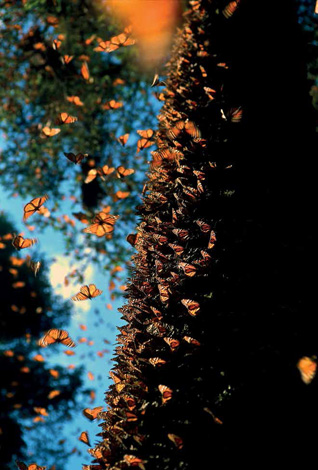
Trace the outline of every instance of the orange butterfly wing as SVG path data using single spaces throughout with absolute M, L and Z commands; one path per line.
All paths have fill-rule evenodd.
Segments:
M 89 70 L 88 66 L 86 62 L 84 62 L 81 68 L 81 74 L 82 76 L 85 80 L 89 80 L 90 76 Z
M 25 221 L 34 213 L 41 207 L 48 198 L 48 195 L 44 195 L 44 196 L 32 199 L 31 201 L 24 206 L 24 213 L 23 220 Z
M 93 284 L 90 284 L 89 287 L 89 291 L 90 297 L 92 297 L 93 298 L 98 296 L 102 294 L 102 291 L 96 288 L 97 287 Z
M 317 363 L 312 359 L 308 357 L 304 356 L 298 361 L 297 366 L 300 372 L 302 381 L 307 385 L 311 383 L 314 378 L 316 374 L 317 368 Z

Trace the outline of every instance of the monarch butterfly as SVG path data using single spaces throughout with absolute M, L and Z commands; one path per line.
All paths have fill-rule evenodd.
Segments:
M 118 166 L 116 170 L 118 172 L 116 173 L 118 178 L 125 178 L 123 177 L 129 176 L 134 173 L 135 173 L 135 170 L 133 169 L 125 168 L 125 167 L 121 165 L 122 166 Z
M 164 340 L 169 346 L 171 350 L 172 351 L 173 351 L 177 348 L 178 348 L 180 344 L 179 340 L 173 338 L 165 337 Z
M 44 195 L 44 196 L 32 199 L 31 201 L 24 206 L 24 212 L 23 221 L 25 221 L 33 214 L 40 209 L 41 206 L 46 202 L 48 198 L 47 194 Z
M 70 124 L 75 122 L 79 119 L 78 118 L 69 114 L 65 112 L 63 112 L 59 114 L 56 120 L 56 124 L 61 125 L 66 124 Z
M 137 466 L 143 470 L 145 470 L 145 468 L 143 464 L 144 462 L 143 460 L 133 455 L 129 455 L 127 454 L 125 455 L 124 456 L 124 462 L 129 466 Z
M 31 269 L 34 273 L 35 277 L 39 271 L 40 267 L 41 267 L 41 263 L 40 261 L 36 261 L 36 262 L 31 260 L 30 261 L 29 265 Z
M 238 7 L 240 0 L 235 0 L 237 1 L 231 1 L 222 11 L 222 13 L 226 19 L 229 19 L 235 12 Z
M 68 64 L 73 60 L 74 56 L 66 55 L 64 55 L 62 59 L 62 62 L 66 65 Z
M 118 191 L 113 195 L 113 199 L 115 203 L 118 199 L 124 199 L 128 197 L 129 197 L 130 193 L 129 191 Z
M 74 341 L 70 338 L 68 333 L 66 330 L 56 329 L 50 329 L 45 334 L 38 342 L 39 346 L 46 347 L 51 344 L 57 343 L 61 343 L 69 347 L 75 347 L 76 345 Z
M 39 466 L 35 463 L 31 463 L 30 465 L 27 465 L 21 461 L 16 460 L 16 464 L 19 470 L 46 470 L 47 467 L 45 466 Z
M 167 363 L 166 362 L 166 361 L 158 357 L 152 357 L 154 358 L 149 358 L 149 363 L 155 367 L 157 366 L 161 366 Z
M 82 76 L 84 80 L 88 81 L 90 77 L 89 69 L 88 66 L 87 62 L 83 62 L 81 69 L 81 76 Z
M 37 239 L 26 239 L 24 238 L 20 235 L 16 236 L 15 235 L 12 241 L 12 245 L 18 250 L 24 249 L 29 247 L 36 243 L 37 243 Z
M 199 227 L 202 232 L 205 233 L 209 232 L 211 230 L 211 226 L 202 220 L 196 220 L 195 222 Z
M 101 212 L 95 216 L 93 220 L 93 224 L 84 229 L 83 232 L 87 233 L 94 234 L 99 237 L 101 237 L 114 231 L 114 225 L 119 216 L 115 216 L 108 214 L 103 213 L 105 212 Z
M 110 40 L 111 41 L 105 41 L 103 44 L 103 51 L 108 53 L 116 50 L 120 47 L 131 46 L 129 45 L 134 45 L 136 41 L 128 36 L 127 34 L 123 33 L 121 33 L 121 34 L 117 36 L 113 36 Z M 98 45 L 101 46 L 101 43 Z M 105 44 L 108 43 L 110 44 Z
M 182 299 L 181 302 L 187 309 L 189 314 L 192 316 L 196 316 L 200 309 L 200 304 L 197 302 L 190 299 Z
M 82 431 L 84 432 L 81 432 L 79 439 L 82 442 L 88 445 L 89 446 L 91 445 L 89 441 L 88 433 L 86 431 Z
M 151 87 L 160 86 L 166 86 L 166 83 L 164 81 L 160 80 L 159 75 L 156 73 L 154 76 L 153 81 L 151 85 Z
M 158 243 L 161 245 L 166 244 L 168 242 L 168 238 L 165 236 L 158 234 L 153 234 L 153 239 Z
M 156 143 L 152 140 L 150 139 L 154 136 L 154 132 L 152 129 L 149 129 L 145 130 L 137 130 L 138 136 L 139 134 L 142 138 L 137 141 L 137 153 L 139 153 L 139 151 L 145 148 L 147 148 L 155 144 Z
M 121 142 L 121 145 L 125 146 L 128 140 L 130 134 L 128 133 L 125 134 L 121 136 L 120 135 L 118 139 L 117 139 L 120 144 Z
M 85 154 L 79 153 L 75 155 L 74 153 L 66 153 L 64 152 L 65 157 L 67 158 L 74 163 L 77 164 L 81 163 L 82 160 L 88 156 L 88 154 Z
M 74 301 L 81 301 L 94 298 L 102 294 L 102 291 L 96 288 L 97 287 L 93 284 L 88 285 L 90 286 L 85 285 L 80 288 L 80 292 L 71 298 Z
M 236 123 L 240 122 L 242 120 L 243 112 L 242 108 L 240 107 L 236 108 L 231 108 L 228 114 L 229 117 L 231 122 Z
M 126 237 L 126 239 L 131 245 L 132 246 L 134 247 L 136 244 L 137 239 L 138 235 L 139 234 L 132 234 L 134 233 L 130 234 Z
M 214 231 L 212 230 L 210 234 L 209 242 L 208 245 L 208 249 L 212 249 L 214 247 L 216 240 L 216 235 Z
M 164 404 L 172 398 L 173 390 L 168 387 L 165 385 L 159 385 L 158 388 L 162 396 L 162 403 Z
M 191 121 L 178 121 L 173 128 L 169 131 L 167 135 L 171 140 L 175 140 L 180 134 L 184 129 L 191 137 L 196 139 L 201 137 L 201 133 L 197 126 Z
M 83 411 L 84 416 L 91 420 L 96 420 L 94 419 L 98 418 L 98 414 L 103 410 L 103 406 L 99 406 L 92 409 L 86 408 Z
M 182 229 L 173 229 L 172 231 L 176 236 L 182 240 L 188 240 L 190 237 L 188 230 Z
M 177 255 L 181 255 L 183 253 L 184 249 L 185 248 L 180 245 L 169 243 L 168 245 L 171 249 L 175 250 L 174 251 Z
M 184 336 L 183 339 L 184 341 L 188 342 L 188 343 L 196 346 L 200 346 L 202 344 L 199 341 L 194 338 L 193 338 L 189 336 Z
M 182 438 L 174 434 L 170 433 L 167 435 L 170 440 L 174 443 L 178 450 L 182 449 L 183 445 L 183 441 Z
M 95 179 L 98 174 L 104 182 L 105 179 L 104 176 L 108 175 L 114 172 L 116 168 L 112 167 L 107 166 L 109 165 L 105 165 L 102 167 L 94 168 L 90 170 L 89 171 L 87 176 L 84 182 L 87 184 L 88 183 L 89 183 Z
M 306 384 L 310 384 L 314 378 L 316 374 L 317 366 L 316 357 L 310 358 L 306 356 L 304 356 L 298 361 L 297 366 L 297 367 L 300 372 L 302 381 Z
M 52 48 L 55 50 L 59 49 L 62 44 L 62 41 L 55 39 L 54 39 L 52 43 Z
M 124 106 L 122 102 L 116 102 L 118 101 L 114 100 L 115 99 L 111 100 L 102 105 L 102 109 L 105 110 L 109 110 L 118 109 Z
M 67 97 L 67 100 L 72 103 L 76 105 L 77 106 L 83 106 L 84 104 L 80 99 L 78 96 L 71 96 Z
M 48 137 L 52 137 L 60 133 L 61 129 L 57 128 L 51 128 L 47 126 L 45 126 L 41 131 L 41 137 L 44 138 Z

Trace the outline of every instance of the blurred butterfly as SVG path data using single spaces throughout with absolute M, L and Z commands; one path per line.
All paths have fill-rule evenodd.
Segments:
M 88 183 L 89 183 L 95 179 L 98 174 L 104 182 L 105 179 L 104 176 L 106 176 L 114 172 L 116 168 L 112 167 L 107 166 L 109 165 L 105 165 L 102 167 L 94 168 L 90 170 L 89 171 L 87 176 L 84 182 L 87 184 Z
M 73 216 L 78 220 L 84 224 L 87 224 L 88 222 L 88 218 L 85 213 L 81 212 L 77 212 L 79 213 L 72 213 Z
M 125 168 L 125 167 L 121 165 L 116 168 L 116 173 L 118 178 L 123 178 L 127 176 L 131 176 L 130 175 L 136 172 L 135 171 L 134 169 Z
M 118 216 L 111 215 L 109 214 L 105 214 L 104 212 L 100 212 L 95 216 L 93 220 L 93 224 L 84 229 L 83 232 L 93 234 L 99 237 L 101 237 L 112 232 L 113 232 L 115 223 L 118 218 Z
M 89 441 L 88 433 L 84 431 L 82 432 L 81 433 L 79 439 L 82 442 L 88 445 L 89 446 L 91 445 Z
M 66 157 L 67 158 L 74 163 L 77 164 L 81 163 L 82 160 L 88 156 L 88 154 L 85 154 L 79 153 L 75 155 L 74 153 L 65 153 L 64 151 L 64 154 Z
M 121 142 L 121 145 L 125 146 L 128 140 L 130 134 L 128 133 L 127 133 L 123 135 L 118 137 L 118 139 L 117 139 L 120 144 Z
M 51 344 L 58 343 L 64 344 L 66 346 L 71 347 L 75 347 L 75 343 L 69 336 L 68 332 L 64 330 L 58 329 L 51 329 L 47 331 L 47 332 L 38 342 L 39 346 L 46 347 Z
M 98 51 L 102 51 L 107 53 L 112 52 L 116 50 L 120 47 L 129 46 L 135 44 L 136 41 L 124 33 L 121 34 L 113 37 L 108 41 L 101 41 L 98 46 L 93 50 Z
M 65 112 L 63 112 L 59 114 L 56 120 L 56 124 L 61 125 L 66 124 L 70 124 L 75 122 L 79 119 L 78 118 L 69 114 Z
M 52 137 L 60 133 L 61 129 L 57 128 L 51 128 L 47 126 L 45 126 L 41 131 L 41 137 L 45 138 L 48 137 Z
M 30 247 L 34 244 L 37 243 L 37 239 L 26 239 L 24 238 L 20 235 L 16 236 L 15 235 L 12 241 L 12 245 L 18 250 L 24 249 Z
M 137 239 L 138 235 L 139 234 L 130 233 L 132 234 L 129 234 L 126 238 L 126 239 L 128 242 L 129 243 L 134 247 L 136 244 Z
M 105 110 L 109 110 L 118 109 L 124 106 L 122 102 L 118 102 L 115 100 L 111 100 L 102 105 L 102 109 Z
M 137 153 L 141 150 L 145 148 L 147 148 L 155 144 L 156 143 L 152 140 L 150 139 L 154 136 L 154 132 L 152 129 L 149 129 L 145 130 L 137 130 L 137 132 L 142 138 L 137 141 Z
M 31 201 L 24 206 L 24 212 L 23 221 L 25 221 L 33 214 L 40 209 L 41 206 L 47 201 L 48 197 L 49 196 L 45 194 L 44 196 L 32 199 Z
M 196 346 L 200 346 L 202 344 L 199 341 L 192 337 L 188 336 L 184 336 L 183 339 L 185 341 L 192 345 Z
M 164 340 L 169 346 L 171 350 L 172 351 L 176 350 L 179 346 L 180 344 L 179 340 L 173 338 L 165 337 Z
M 76 105 L 77 106 L 83 106 L 84 104 L 80 99 L 78 96 L 71 96 L 67 97 L 67 100 L 72 103 Z
M 90 77 L 89 69 L 88 66 L 87 62 L 83 62 L 81 69 L 81 76 L 82 76 L 84 80 L 88 81 Z
M 102 291 L 96 288 L 97 287 L 93 284 L 88 285 L 90 286 L 85 285 L 80 288 L 80 292 L 71 298 L 74 301 L 81 301 L 91 299 L 98 296 L 102 294 Z
M 62 58 L 62 64 L 63 62 L 66 66 L 68 64 L 73 60 L 74 56 L 66 55 L 65 54 Z
M 84 416 L 91 420 L 93 420 L 97 418 L 99 413 L 103 410 L 103 406 L 99 406 L 92 409 L 86 408 L 83 411 Z
M 222 13 L 226 19 L 229 19 L 235 12 L 238 7 L 240 0 L 235 0 L 237 1 L 231 1 L 222 11 Z
M 300 372 L 302 381 L 306 384 L 310 384 L 314 378 L 316 374 L 317 366 L 316 357 L 310 358 L 306 356 L 304 356 L 298 361 L 297 366 L 297 367 Z
M 47 467 L 45 466 L 39 466 L 35 463 L 31 463 L 30 465 L 27 465 L 21 461 L 16 460 L 16 464 L 19 470 L 46 470 Z
M 41 263 L 40 261 L 36 261 L 36 262 L 31 260 L 30 263 L 30 267 L 32 271 L 33 271 L 35 276 L 36 276 L 39 271 L 40 267 L 41 267 Z

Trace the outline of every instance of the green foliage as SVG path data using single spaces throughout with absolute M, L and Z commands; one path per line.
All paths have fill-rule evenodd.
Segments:
M 112 212 L 120 215 L 116 237 L 108 243 L 108 264 L 122 263 L 127 255 L 127 245 L 123 243 L 121 235 L 128 235 L 127 229 L 135 219 L 133 208 L 139 201 L 138 196 L 142 187 L 142 172 L 145 168 L 145 152 L 135 157 L 137 135 L 131 136 L 125 149 L 117 142 L 118 137 L 135 129 L 144 129 L 151 126 L 154 117 L 152 109 L 149 105 L 150 94 L 143 89 L 143 77 L 134 66 L 136 55 L 132 47 L 119 49 L 109 54 L 94 51 L 99 42 L 121 32 L 123 27 L 109 22 L 109 15 L 104 4 L 82 0 L 66 1 L 58 2 L 43 1 L 23 2 L 2 2 L 0 7 L 2 15 L 0 58 L 0 126 L 6 137 L 5 149 L 0 158 L 0 180 L 12 195 L 16 192 L 26 199 L 48 193 L 54 202 L 50 217 L 38 219 L 38 227 L 50 225 L 64 233 L 68 242 L 67 247 L 74 244 L 74 235 L 82 226 L 78 223 L 71 236 L 60 219 L 64 199 L 72 198 L 68 214 L 85 210 L 89 219 L 104 205 L 111 204 Z M 103 181 L 99 176 L 89 184 L 83 183 L 89 170 L 106 164 L 115 168 L 120 165 L 136 169 L 136 173 L 121 181 L 114 172 Z M 63 111 L 79 118 L 77 122 L 60 126 L 61 132 L 53 137 L 43 138 L 41 131 L 46 125 L 55 128 L 57 117 Z M 102 243 L 94 237 L 85 237 L 85 244 L 78 243 L 77 247 L 81 250 L 84 245 L 94 247 L 96 259 Z M 81 165 L 75 165 L 65 157 L 64 152 L 89 154 Z M 104 109 L 103 105 L 113 99 L 124 104 L 121 108 L 111 110 Z M 86 81 L 81 74 L 81 68 L 85 61 L 89 66 L 90 78 Z M 118 200 L 115 195 L 118 190 L 131 192 L 128 198 Z M 77 105 L 66 99 L 78 95 L 83 105 Z M 63 58 L 66 54 L 74 58 L 66 64 Z M 62 42 L 56 48 L 53 43 L 54 39 Z

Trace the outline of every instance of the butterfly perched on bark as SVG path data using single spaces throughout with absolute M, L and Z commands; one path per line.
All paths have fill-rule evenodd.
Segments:
M 151 129 L 146 129 L 148 130 L 137 130 L 137 132 L 141 137 L 142 138 L 137 141 L 137 152 L 138 154 L 140 150 L 147 148 L 155 144 L 155 142 L 154 140 L 150 140 L 154 137 L 155 132 Z
M 91 299 L 98 296 L 102 294 L 102 291 L 96 288 L 95 284 L 91 284 L 89 285 L 85 285 L 80 288 L 80 292 L 72 297 L 70 298 L 74 301 L 81 301 Z
M 34 244 L 37 243 L 37 239 L 27 239 L 20 235 L 16 236 L 15 235 L 12 241 L 12 245 L 18 250 L 24 249 L 30 247 Z
M 35 198 L 33 199 L 28 203 L 24 206 L 24 212 L 23 221 L 25 221 L 32 215 L 37 211 L 39 210 L 42 205 L 46 202 L 48 198 L 47 194 L 43 195 L 45 196 Z
M 70 347 L 74 347 L 76 346 L 75 342 L 71 339 L 67 331 L 66 330 L 58 329 L 49 329 L 45 335 L 39 340 L 38 344 L 43 347 L 46 347 L 51 344 L 58 343 L 64 344 L 66 346 Z

